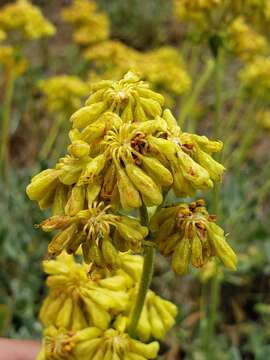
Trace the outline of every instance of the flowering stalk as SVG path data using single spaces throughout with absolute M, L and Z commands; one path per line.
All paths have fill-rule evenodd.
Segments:
M 221 150 L 223 144 L 203 136 L 182 132 L 170 110 L 163 108 L 164 98 L 153 90 L 134 73 L 129 72 L 119 81 L 103 81 L 93 84 L 91 94 L 85 105 L 71 116 L 73 127 L 69 134 L 71 142 L 66 156 L 60 159 L 54 168 L 48 169 L 35 176 L 27 188 L 28 197 L 37 202 L 42 209 L 51 208 L 53 214 L 38 225 L 45 232 L 57 231 L 48 246 L 48 255 L 55 260 L 47 261 L 44 268 L 49 275 L 47 282 L 50 292 L 43 305 L 40 318 L 47 328 L 44 333 L 45 339 L 39 360 L 63 359 L 73 357 L 78 360 L 83 356 L 89 358 L 97 351 L 94 359 L 153 359 L 157 357 L 158 342 L 148 343 L 151 338 L 162 340 L 174 323 L 177 310 L 173 304 L 154 294 L 149 288 L 153 273 L 155 248 L 159 249 L 162 255 L 171 257 L 172 269 L 179 275 L 187 274 L 190 264 L 201 268 L 213 257 L 217 257 L 229 268 L 235 271 L 237 259 L 235 254 L 226 241 L 223 230 L 215 223 L 216 217 L 208 213 L 205 202 L 201 199 L 190 203 L 181 203 L 163 207 L 164 199 L 170 189 L 179 197 L 193 196 L 197 190 L 209 189 L 221 180 L 224 167 L 212 158 L 212 154 Z M 147 207 L 156 207 L 156 211 L 149 221 Z M 129 214 L 136 209 L 140 211 L 140 221 Z M 84 263 L 77 264 L 71 254 L 80 255 Z M 144 252 L 143 267 L 141 261 L 142 257 L 135 254 Z M 85 271 L 88 267 L 88 277 Z
M 215 137 L 219 137 L 220 135 L 222 116 L 222 90 L 223 68 L 223 60 L 224 62 L 222 45 L 218 43 L 213 52 L 214 57 L 215 61 L 215 114 L 213 126 L 213 133 Z M 207 330 L 204 337 L 204 345 L 208 354 L 211 352 L 210 347 L 213 342 L 215 329 L 217 318 L 217 313 L 220 300 L 221 281 L 218 276 L 218 273 L 216 272 L 211 280 L 210 297 L 210 307 L 209 312 L 207 315 Z M 215 184 L 213 195 L 213 205 L 214 211 L 217 216 L 220 216 L 221 209 L 220 184 Z

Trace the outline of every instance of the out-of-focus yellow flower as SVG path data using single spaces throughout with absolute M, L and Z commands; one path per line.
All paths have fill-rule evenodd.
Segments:
M 203 25 L 205 22 L 210 11 L 216 8 L 223 0 L 174 0 L 174 11 L 176 18 L 182 21 L 192 20 Z
M 68 115 L 77 109 L 81 106 L 81 99 L 87 95 L 90 91 L 90 87 L 79 78 L 75 76 L 59 75 L 60 76 L 55 76 L 45 80 L 40 81 L 39 86 L 45 97 L 47 106 L 50 112 L 62 112 Z
M 94 62 L 97 67 L 98 71 L 102 73 L 103 78 L 111 79 L 116 80 L 121 77 L 129 70 L 136 71 L 140 57 L 140 53 L 136 50 L 117 40 L 107 40 L 86 49 L 84 55 L 86 59 Z
M 74 41 L 81 45 L 89 45 L 105 40 L 109 37 L 109 21 L 106 15 L 98 11 L 94 2 L 87 0 L 74 0 L 70 6 L 65 8 L 62 12 L 63 19 L 68 22 L 74 25 L 75 29 L 73 36 Z
M 221 281 L 224 277 L 224 272 L 222 268 L 215 260 L 216 259 L 213 259 L 209 261 L 200 269 L 199 275 L 198 273 L 200 279 L 202 283 L 206 283 L 214 277 L 216 277 Z
M 4 40 L 6 37 L 6 32 L 1 29 L 0 30 L 0 41 Z
M 27 68 L 28 63 L 26 59 L 23 57 L 18 55 L 16 50 L 14 47 L 7 45 L 0 45 L 0 64 L 4 67 L 6 71 L 11 72 L 15 77 L 19 76 L 25 72 Z
M 269 101 L 269 97 L 270 85 L 270 57 L 257 56 L 253 61 L 249 63 L 240 71 L 239 76 L 241 81 L 243 85 L 249 93 L 263 100 Z
M 226 241 L 224 232 L 219 226 L 215 224 L 215 217 L 208 214 L 203 199 L 189 204 L 180 204 L 176 206 L 162 209 L 151 219 L 151 228 L 156 234 L 155 240 L 158 245 L 161 252 L 164 256 L 168 256 L 172 255 L 172 268 L 177 274 L 182 275 L 188 272 L 189 265 L 190 261 L 194 267 L 203 267 L 214 255 L 222 260 L 226 267 L 232 270 L 236 269 L 237 258 L 234 252 Z
M 106 41 L 90 48 L 85 53 L 85 57 L 89 60 L 94 61 L 97 68 L 107 79 L 116 79 L 124 75 L 128 70 L 132 70 L 140 75 L 142 79 L 146 80 L 151 82 L 156 90 L 164 92 L 171 95 L 178 95 L 187 92 L 191 86 L 191 80 L 186 70 L 180 55 L 174 48 L 167 46 L 145 53 L 140 52 L 133 49 L 118 41 Z
M 240 59 L 244 61 L 251 60 L 254 56 L 266 53 L 268 47 L 266 38 L 255 31 L 246 23 L 244 17 L 239 17 L 234 20 L 230 26 L 229 31 L 230 41 L 232 49 Z
M 191 79 L 186 70 L 182 59 L 178 52 L 172 47 L 165 46 L 156 50 L 143 54 L 139 66 L 138 70 L 141 74 L 143 78 L 152 83 L 154 87 L 158 90 L 163 90 L 174 95 L 178 95 L 186 92 L 190 90 L 191 84 Z
M 269 109 L 265 109 L 257 112 L 256 117 L 256 121 L 261 127 L 265 129 L 270 130 L 270 111 Z
M 156 359 L 159 349 L 159 344 L 156 342 L 145 344 L 137 340 L 130 338 L 127 333 L 122 333 L 112 328 L 103 331 L 95 327 L 88 328 L 75 332 L 70 332 L 62 328 L 58 329 L 52 326 L 45 330 L 42 348 L 36 360 L 52 360 L 56 359 L 63 360 L 70 360 L 68 359 L 81 360 L 87 359 L 104 360 L 110 359 L 117 360 L 141 360 Z
M 0 26 L 6 31 L 14 30 L 18 30 L 22 31 L 25 36 L 30 39 L 40 38 L 41 37 L 54 35 L 55 31 L 55 27 L 47 20 L 43 16 L 39 8 L 33 5 L 26 0 L 18 0 L 14 3 L 5 5 L 0 10 Z

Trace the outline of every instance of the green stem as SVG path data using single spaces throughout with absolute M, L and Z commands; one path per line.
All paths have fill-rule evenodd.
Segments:
M 1 173 L 6 174 L 8 169 L 9 157 L 10 132 L 11 118 L 11 107 L 14 89 L 14 82 L 15 78 L 11 69 L 7 75 L 6 89 L 4 98 L 3 107 L 3 112 L 1 132 L 2 136 L 1 136 L 0 159 Z
M 128 329 L 129 334 L 132 338 L 136 336 L 136 330 L 144 304 L 147 292 L 151 283 L 154 267 L 154 263 L 155 251 L 154 247 L 148 245 L 144 247 L 144 260 L 143 269 L 140 282 L 139 289 L 136 300 L 131 316 L 131 318 Z M 142 225 L 148 225 L 148 216 L 147 209 L 144 204 L 140 209 L 141 217 L 141 221 Z
M 220 133 L 222 113 L 222 89 L 223 67 L 223 56 L 222 51 L 223 50 L 219 49 L 216 56 L 215 61 L 215 95 L 216 93 L 215 102 L 215 115 L 213 127 L 213 136 L 215 139 L 219 139 L 221 134 Z M 218 216 L 220 209 L 220 184 L 215 184 L 213 194 L 213 206 L 215 214 Z M 219 160 L 220 160 L 222 155 L 220 153 Z
M 191 112 L 198 99 L 199 96 L 204 88 L 212 73 L 214 69 L 214 62 L 211 60 L 209 60 L 206 65 L 204 70 L 201 76 L 196 83 L 191 95 L 189 95 L 188 99 L 184 105 L 179 117 L 178 123 L 182 128 L 185 124 L 187 118 Z
M 212 353 L 211 352 L 211 345 L 213 342 L 215 330 L 216 322 L 217 324 L 218 313 L 218 309 L 220 301 L 220 291 L 221 285 L 219 277 L 217 273 L 216 273 L 213 278 L 211 284 L 211 303 L 208 320 L 207 339 L 207 346 L 208 352 Z
M 155 251 L 154 247 L 150 246 L 145 246 L 144 255 L 144 261 L 142 274 L 140 282 L 138 294 L 136 300 L 135 306 L 132 313 L 130 322 L 128 330 L 130 337 L 136 337 L 136 330 L 144 304 L 147 293 L 152 279 L 153 273 Z
M 217 312 L 219 303 L 220 291 L 220 283 L 217 272 L 211 280 L 211 288 L 209 305 L 209 313 L 207 317 L 207 330 L 205 336 L 205 342 L 204 342 L 209 359 L 213 358 L 212 357 L 211 346 L 214 342 L 214 336 L 217 319 Z M 213 135 L 215 139 L 219 139 L 221 134 L 222 107 L 223 103 L 222 92 L 223 66 L 223 56 L 222 49 L 218 47 L 217 52 L 215 59 L 215 92 L 216 96 L 215 101 L 215 117 L 213 127 Z M 215 184 L 213 196 L 213 202 L 214 212 L 218 217 L 220 214 L 221 208 L 220 199 L 220 184 Z M 221 156 L 220 154 L 219 159 L 220 161 Z
M 64 120 L 64 116 L 60 114 L 56 121 L 53 124 L 50 130 L 49 134 L 46 139 L 46 140 L 43 145 L 40 152 L 40 159 L 46 159 L 50 153 L 53 146 L 57 137 L 62 124 Z

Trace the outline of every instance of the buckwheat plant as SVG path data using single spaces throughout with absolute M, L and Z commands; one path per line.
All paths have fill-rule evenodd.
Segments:
M 213 159 L 212 154 L 221 150 L 222 144 L 218 141 L 210 141 L 208 137 L 182 132 L 170 111 L 163 108 L 164 99 L 161 95 L 151 90 L 148 84 L 140 80 L 135 73 L 129 72 L 119 81 L 100 81 L 92 86 L 91 94 L 83 107 L 71 116 L 72 128 L 69 134 L 71 142 L 66 156 L 60 159 L 54 168 L 45 170 L 35 176 L 27 188 L 29 198 L 38 202 L 41 209 L 51 208 L 51 216 L 38 226 L 44 231 L 54 231 L 54 235 L 48 246 L 49 260 L 43 262 L 44 270 L 48 274 L 47 283 L 49 292 L 41 308 L 40 319 L 45 328 L 42 348 L 38 360 L 65 359 L 124 360 L 157 359 L 159 348 L 158 340 L 163 339 L 170 328 L 174 325 L 177 310 L 175 305 L 159 296 L 149 289 L 153 272 L 155 250 L 159 249 L 162 255 L 171 257 L 172 269 L 180 276 L 188 272 L 189 264 L 199 268 L 205 265 L 214 257 L 220 258 L 227 267 L 234 270 L 236 266 L 236 256 L 226 241 L 223 230 L 216 224 L 216 216 L 208 214 L 204 200 L 163 205 L 168 192 L 173 191 L 178 198 L 196 195 L 197 190 L 211 189 L 215 182 L 221 182 L 224 167 Z

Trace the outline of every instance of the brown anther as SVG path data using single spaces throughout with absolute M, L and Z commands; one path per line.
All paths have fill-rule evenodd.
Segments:
M 192 202 L 189 204 L 189 208 L 192 210 L 193 210 L 197 207 L 197 203 L 196 202 Z
M 205 230 L 206 228 L 204 223 L 200 222 L 196 222 L 196 227 L 200 229 Z
M 183 144 L 180 146 L 184 149 L 182 150 L 188 150 L 189 151 L 193 150 L 194 145 L 192 144 L 185 143 L 187 144 Z
M 217 216 L 215 215 L 209 215 L 208 220 L 211 221 L 215 222 L 217 220 Z
M 206 204 L 204 199 L 198 199 L 196 202 L 197 206 L 200 206 L 205 207 Z

